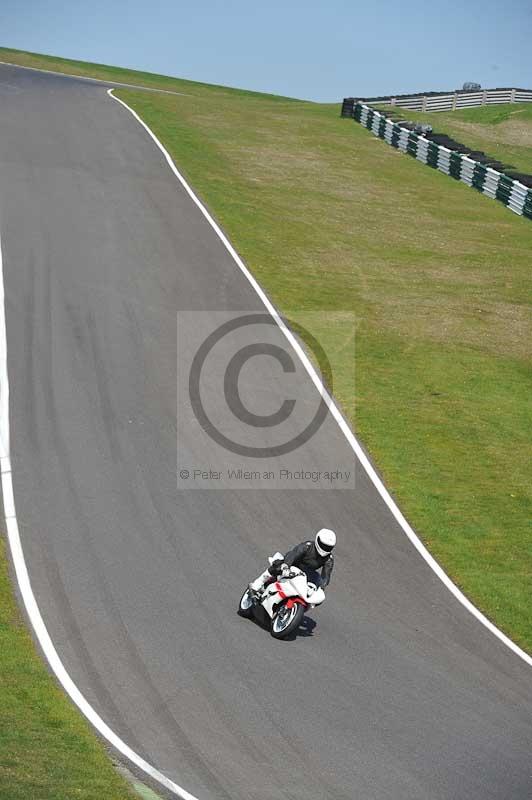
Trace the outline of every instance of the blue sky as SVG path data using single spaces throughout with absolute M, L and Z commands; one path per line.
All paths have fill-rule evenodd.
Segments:
M 277 0 L 261 3 L 239 0 L 196 0 L 192 3 L 167 0 L 90 0 L 0 0 L 0 45 L 133 68 L 331 103 L 347 95 L 366 95 L 455 88 L 467 80 L 478 81 L 485 87 L 500 86 L 532 87 L 532 3 L 528 0 L 482 0 L 436 2 L 371 0 L 362 4 L 340 0 L 325 2 Z

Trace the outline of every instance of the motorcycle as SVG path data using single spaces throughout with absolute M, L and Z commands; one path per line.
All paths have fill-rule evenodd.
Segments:
M 273 578 L 265 586 L 259 598 L 254 598 L 248 587 L 244 592 L 239 602 L 238 613 L 241 617 L 249 619 L 253 617 L 261 622 L 265 619 L 269 621 L 271 634 L 274 638 L 281 639 L 286 638 L 300 626 L 306 610 L 313 608 L 323 603 L 325 596 L 323 589 L 307 579 L 306 573 L 296 567 L 291 567 L 284 570 L 277 579 Z M 276 553 L 268 559 L 270 564 L 283 558 L 282 553 Z

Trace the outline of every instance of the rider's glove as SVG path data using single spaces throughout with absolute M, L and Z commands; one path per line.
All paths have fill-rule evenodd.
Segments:
M 283 577 L 287 577 L 289 575 L 290 571 L 290 567 L 285 563 L 283 563 L 281 567 L 281 574 Z
M 277 560 L 270 565 L 269 571 L 272 576 L 278 576 L 280 573 L 282 569 L 283 563 L 281 560 Z

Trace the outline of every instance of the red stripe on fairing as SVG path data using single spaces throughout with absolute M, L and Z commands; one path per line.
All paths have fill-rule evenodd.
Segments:
M 296 596 L 293 596 L 288 598 L 286 605 L 287 608 L 290 609 L 296 604 L 300 604 L 306 607 L 307 603 L 301 598 Z M 287 595 L 283 591 L 279 582 L 275 582 L 275 587 L 279 595 L 282 600 L 287 599 Z
M 299 597 L 290 597 L 287 602 L 286 605 L 287 608 L 290 609 L 296 604 L 300 604 L 306 607 L 307 605 L 304 600 Z

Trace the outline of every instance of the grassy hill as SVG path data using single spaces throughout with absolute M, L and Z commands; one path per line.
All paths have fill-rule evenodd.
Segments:
M 0 62 L 5 62 L 37 69 L 54 71 L 76 76 L 94 78 L 106 81 L 127 83 L 148 88 L 181 93 L 189 93 L 193 92 L 195 96 L 242 96 L 267 98 L 274 102 L 279 101 L 284 102 L 292 99 L 286 97 L 230 87 L 216 85 L 120 67 L 73 60 L 2 47 L 0 47 Z
M 357 315 L 355 381 L 353 386 L 353 362 L 338 346 L 335 395 L 411 523 L 440 562 L 473 601 L 520 644 L 532 652 L 532 620 L 529 613 L 532 588 L 532 484 L 529 471 L 529 444 L 532 425 L 532 316 L 531 221 L 516 216 L 497 203 L 403 155 L 351 121 L 339 118 L 339 105 L 321 105 L 98 66 L 2 51 L 0 58 L 106 78 L 149 85 L 186 92 L 180 96 L 121 89 L 116 92 L 141 115 L 168 148 L 180 168 L 215 215 L 274 302 L 290 316 L 292 310 L 322 312 L 327 323 L 320 332 L 327 347 L 334 347 L 335 313 L 348 308 Z M 33 797 L 30 777 L 42 759 L 40 731 L 50 727 L 46 709 L 53 702 L 64 720 L 45 741 L 45 754 L 67 763 L 72 749 L 97 747 L 37 660 L 29 660 L 29 639 L 11 605 L 3 624 L 4 645 L 0 650 L 0 679 L 12 674 L 18 703 L 10 719 L 11 730 L 18 730 L 9 775 L 20 783 L 20 794 L 0 793 L 0 798 Z M 55 792 L 54 772 L 38 796 L 44 800 L 75 796 L 86 800 L 119 795 L 94 789 L 88 780 L 76 791 Z M 34 681 L 43 689 L 43 703 L 31 702 L 31 717 L 26 709 Z M 503 122 L 472 122 L 462 122 L 501 132 Z M 0 739 L 0 763 L 5 764 L 6 739 Z M 96 759 L 87 768 L 98 765 L 98 779 L 108 775 Z M 9 603 L 6 579 L 0 599 Z M 432 124 L 444 115 L 428 115 Z M 204 103 L 207 94 L 217 106 Z
M 396 113 L 400 114 L 403 118 L 432 125 L 435 131 L 446 134 L 458 141 L 476 150 L 482 150 L 516 171 L 532 174 L 532 104 L 506 104 L 480 107 L 447 112 L 422 113 L 396 107 Z M 385 113 L 390 113 L 390 106 L 377 106 Z

